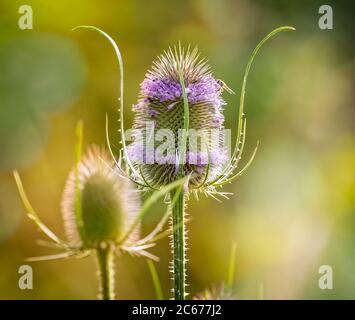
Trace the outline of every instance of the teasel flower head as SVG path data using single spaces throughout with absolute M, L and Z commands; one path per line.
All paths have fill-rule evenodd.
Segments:
M 140 209 L 140 198 L 137 190 L 131 181 L 118 175 L 114 168 L 112 168 L 112 160 L 109 153 L 104 149 L 97 146 L 91 146 L 78 165 L 78 190 L 81 195 L 81 217 L 78 217 L 76 210 L 76 170 L 73 168 L 67 180 L 63 194 L 62 205 L 62 211 L 66 233 L 70 243 L 75 246 L 90 248 L 96 248 L 105 243 L 116 242 L 121 238 L 131 225 Z M 138 226 L 127 236 L 127 241 L 134 242 L 139 234 L 139 228 Z
M 221 169 L 227 158 L 225 152 L 222 148 L 224 123 L 223 108 L 225 104 L 221 94 L 225 90 L 232 92 L 221 80 L 217 80 L 213 75 L 206 59 L 201 59 L 197 48 L 186 50 L 180 45 L 170 48 L 155 61 L 141 84 L 140 89 L 139 101 L 133 108 L 135 114 L 134 127 L 139 134 L 134 137 L 134 142 L 128 148 L 133 163 L 140 167 L 141 173 L 149 184 L 156 188 L 176 180 L 178 176 L 190 176 L 188 188 L 196 188 L 209 182 Z M 158 148 L 153 148 L 154 164 L 149 161 L 146 147 L 143 151 L 143 160 L 140 164 L 138 157 L 142 155 L 141 145 L 146 146 L 149 135 L 147 128 L 148 122 L 153 125 L 155 132 L 161 130 L 168 130 L 173 138 L 171 147 L 167 150 L 169 154 L 162 156 L 157 153 Z M 191 134 L 187 137 L 185 151 L 181 147 L 181 130 L 186 124 L 186 112 L 188 113 L 189 131 L 204 135 L 204 144 L 198 142 L 196 137 L 194 148 L 188 144 L 193 138 Z M 180 162 L 181 152 L 184 152 L 183 158 Z M 213 148 L 211 140 L 215 142 Z
M 250 160 L 242 170 L 235 173 L 242 154 L 245 138 L 246 120 L 243 110 L 243 98 L 240 105 L 238 117 L 238 131 L 235 148 L 230 158 L 226 147 L 224 129 L 224 109 L 226 104 L 222 96 L 222 92 L 234 93 L 223 81 L 215 78 L 206 59 L 202 58 L 197 48 L 190 50 L 190 46 L 186 49 L 179 45 L 169 49 L 159 56 L 147 73 L 140 87 L 138 103 L 134 107 L 133 141 L 126 149 L 125 159 L 129 163 L 133 179 L 147 188 L 155 189 L 168 184 L 182 176 L 189 178 L 186 187 L 187 193 L 193 193 L 197 196 L 200 191 L 210 196 L 220 195 L 226 197 L 228 194 L 216 189 L 229 182 L 241 174 L 250 164 L 255 154 L 255 150 Z M 170 132 L 170 139 L 166 154 L 159 154 L 159 147 L 147 148 L 152 134 L 160 130 Z M 244 82 L 242 93 L 244 98 L 245 86 Z

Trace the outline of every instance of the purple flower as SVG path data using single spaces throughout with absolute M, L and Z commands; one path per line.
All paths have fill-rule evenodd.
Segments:
M 205 60 L 200 60 L 197 49 L 184 51 L 181 47 L 175 51 L 168 50 L 155 61 L 151 69 L 147 73 L 140 87 L 139 102 L 132 108 L 135 114 L 134 121 L 134 128 L 143 131 L 139 138 L 135 139 L 132 145 L 139 144 L 143 145 L 148 135 L 145 131 L 147 121 L 155 121 L 155 130 L 166 129 L 173 133 L 174 140 L 168 143 L 173 149 L 172 153 L 164 157 L 155 157 L 155 163 L 148 163 L 144 152 L 138 146 L 132 153 L 132 162 L 139 164 L 135 159 L 144 161 L 139 165 L 145 174 L 145 178 L 153 185 L 160 186 L 176 180 L 179 174 L 187 175 L 191 174 L 189 185 L 199 185 L 205 178 L 206 173 L 211 177 L 215 177 L 226 161 L 223 150 L 213 150 L 214 146 L 209 142 L 208 148 L 209 154 L 200 150 L 190 150 L 187 145 L 184 164 L 179 165 L 179 132 L 184 126 L 184 108 L 182 88 L 180 81 L 181 71 L 184 82 L 189 107 L 189 129 L 206 130 L 206 134 L 210 134 L 209 130 L 216 129 L 223 131 L 224 118 L 223 113 L 223 107 L 225 103 L 221 95 L 226 86 L 223 82 L 214 78 Z
M 141 85 L 141 95 L 146 97 L 146 101 L 148 98 L 164 102 L 168 101 L 170 102 L 182 99 L 182 91 L 180 83 L 178 81 L 167 78 L 160 79 L 154 78 L 148 75 Z M 193 83 L 187 84 L 186 91 L 189 103 L 194 104 L 206 101 L 213 102 L 220 106 L 223 102 L 221 95 L 221 91 L 222 87 L 220 83 L 210 75 L 209 75 Z

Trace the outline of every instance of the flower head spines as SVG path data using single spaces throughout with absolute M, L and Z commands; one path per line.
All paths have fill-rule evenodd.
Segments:
M 183 71 L 183 76 L 187 84 L 195 82 L 202 78 L 211 74 L 210 67 L 205 58 L 201 59 L 197 46 L 192 50 L 188 47 L 186 51 L 180 44 L 178 46 L 174 46 L 174 49 L 170 48 L 157 57 L 159 58 L 153 63 L 151 70 L 147 72 L 147 77 L 151 76 L 158 79 L 169 79 L 179 83 L 179 70 Z

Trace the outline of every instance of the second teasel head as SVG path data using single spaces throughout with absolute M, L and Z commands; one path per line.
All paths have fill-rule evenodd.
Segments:
M 75 168 L 71 171 L 67 180 L 63 194 L 61 207 L 64 220 L 65 229 L 69 240 L 72 245 L 93 249 L 105 244 L 117 242 L 123 235 L 133 221 L 140 209 L 140 202 L 139 195 L 133 183 L 117 174 L 116 170 L 111 166 L 112 160 L 109 153 L 102 148 L 95 146 L 91 146 L 78 164 L 77 168 L 78 172 L 78 190 L 80 193 L 80 200 L 81 208 L 79 217 L 78 214 L 75 199 Z M 131 236 L 137 235 L 137 229 Z

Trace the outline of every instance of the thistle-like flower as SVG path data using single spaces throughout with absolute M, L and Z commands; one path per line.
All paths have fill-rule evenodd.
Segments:
M 29 261 L 56 260 L 72 257 L 84 257 L 96 252 L 100 281 L 100 299 L 114 299 L 114 253 L 126 252 L 136 256 L 144 256 L 150 259 L 159 260 L 156 256 L 146 251 L 155 245 L 155 241 L 168 235 L 168 231 L 161 231 L 168 217 L 168 211 L 162 218 L 154 230 L 144 238 L 139 239 L 140 220 L 157 198 L 161 197 L 165 192 L 169 192 L 169 188 L 156 193 L 141 206 L 138 191 L 130 180 L 120 175 L 112 162 L 109 152 L 96 146 L 90 147 L 88 152 L 81 159 L 82 124 L 78 122 L 77 133 L 78 140 L 75 153 L 76 157 L 75 165 L 69 176 L 65 186 L 62 202 L 62 212 L 68 241 L 62 240 L 43 223 L 30 204 L 23 187 L 19 174 L 15 170 L 14 175 L 20 194 L 29 216 L 44 234 L 49 238 L 50 242 L 40 241 L 40 244 L 58 249 L 63 249 L 63 253 L 41 257 L 30 258 Z M 176 188 L 182 182 L 178 182 L 171 188 Z
M 208 186 L 211 181 L 215 179 L 227 160 L 226 150 L 223 146 L 223 125 L 224 121 L 223 110 L 225 103 L 221 95 L 224 90 L 232 92 L 223 81 L 214 78 L 210 67 L 205 59 L 201 59 L 197 48 L 184 50 L 180 45 L 174 49 L 170 48 L 154 62 L 152 67 L 141 84 L 139 102 L 132 107 L 135 113 L 134 124 L 134 141 L 128 148 L 128 154 L 132 162 L 139 170 L 147 184 L 155 188 L 165 185 L 183 176 L 189 176 L 189 189 L 201 189 Z M 149 122 L 157 134 L 165 131 L 171 139 L 166 146 L 166 150 L 154 145 L 152 149 L 148 149 L 150 131 Z M 183 134 L 182 130 L 188 121 L 188 130 L 185 143 L 183 147 Z

